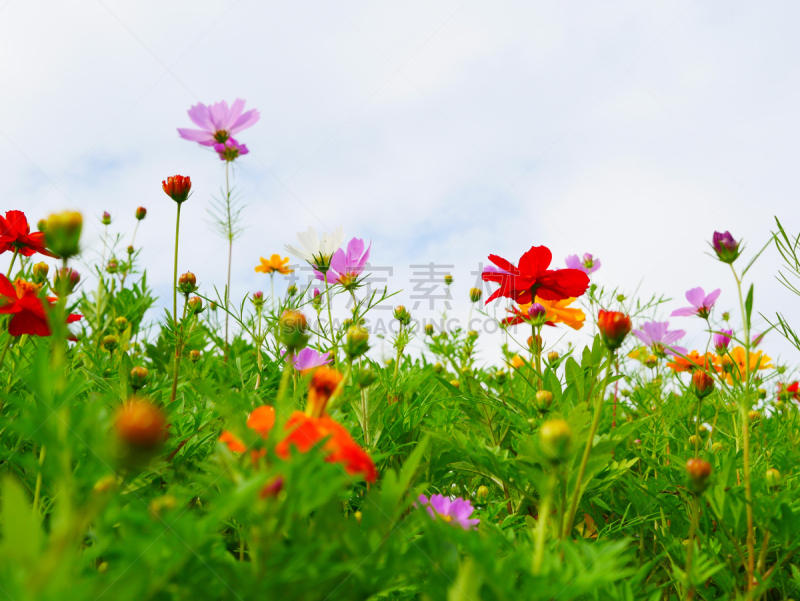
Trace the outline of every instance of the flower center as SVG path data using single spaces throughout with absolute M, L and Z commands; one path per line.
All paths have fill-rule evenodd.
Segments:
M 213 137 L 216 141 L 220 143 L 225 143 L 230 137 L 229 133 L 225 130 L 219 130 L 214 133 Z

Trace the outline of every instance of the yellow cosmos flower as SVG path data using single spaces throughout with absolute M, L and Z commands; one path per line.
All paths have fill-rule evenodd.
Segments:
M 557 301 L 549 301 L 536 297 L 535 301 L 543 306 L 546 310 L 546 322 L 554 325 L 558 323 L 563 323 L 574 330 L 578 330 L 583 327 L 586 317 L 583 311 L 578 308 L 568 307 L 577 299 L 573 297 Z M 519 310 L 523 315 L 527 315 L 531 303 L 519 305 Z
M 734 377 L 739 380 L 743 380 L 746 372 L 746 353 L 744 347 L 738 346 L 729 351 L 729 355 L 722 356 L 722 365 L 729 383 L 732 383 Z M 762 350 L 755 352 L 750 352 L 748 369 L 750 373 L 757 371 L 773 368 L 772 359 L 766 355 Z
M 277 254 L 272 254 L 269 260 L 262 257 L 260 259 L 261 264 L 255 267 L 255 271 L 267 274 L 278 273 L 286 275 L 294 271 L 287 266 L 290 260 L 288 257 L 282 258 Z

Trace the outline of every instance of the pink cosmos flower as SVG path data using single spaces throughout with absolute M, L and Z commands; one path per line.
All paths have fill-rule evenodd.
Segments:
M 292 363 L 295 370 L 300 371 L 304 371 L 316 368 L 331 362 L 330 352 L 320 353 L 316 350 L 310 347 L 306 347 L 298 352 L 297 355 L 288 355 L 285 360 Z
M 235 134 L 255 124 L 260 118 L 259 110 L 253 109 L 243 113 L 245 101 L 237 98 L 230 107 L 223 101 L 207 106 L 202 103 L 193 106 L 188 112 L 190 118 L 200 129 L 192 129 L 178 128 L 178 132 L 182 138 L 200 143 L 205 146 L 213 146 L 218 143 L 223 144 Z
M 646 345 L 657 351 L 662 352 L 666 351 L 673 355 L 678 354 L 684 355 L 688 354 L 687 349 L 683 347 L 672 344 L 687 334 L 684 330 L 668 330 L 669 322 L 661 322 L 651 321 L 643 324 L 642 330 L 633 330 L 633 334 Z
M 713 343 L 717 354 L 722 355 L 726 352 L 732 336 L 732 329 L 721 329 L 718 333 L 714 335 L 713 339 Z
M 592 273 L 601 267 L 601 263 L 599 259 L 594 258 L 592 254 L 586 253 L 580 258 L 576 255 L 571 255 L 565 258 L 565 262 L 568 269 L 577 269 L 582 271 L 588 275 Z
M 348 243 L 346 252 L 341 248 L 336 251 L 331 259 L 330 266 L 327 272 L 327 280 L 328 284 L 337 283 L 347 286 L 355 282 L 364 270 L 366 264 L 369 258 L 371 247 L 371 243 L 365 250 L 363 239 L 353 238 Z M 316 278 L 325 282 L 325 274 L 315 269 Z
M 474 509 L 469 501 L 458 497 L 454 498 L 445 497 L 439 494 L 433 495 L 429 499 L 422 493 L 418 498 L 417 503 L 425 507 L 433 519 L 441 519 L 446 522 L 455 522 L 465 530 L 473 530 L 480 522 L 479 518 L 470 519 Z
M 213 147 L 215 151 L 219 154 L 220 160 L 231 162 L 240 156 L 250 153 L 246 145 L 238 143 L 233 137 L 227 139 L 224 143 L 215 143 Z
M 692 306 L 678 309 L 672 312 L 671 316 L 698 316 L 705 319 L 708 317 L 715 303 L 722 290 L 717 289 L 706 295 L 702 287 L 697 287 L 687 291 L 685 295 L 686 299 Z

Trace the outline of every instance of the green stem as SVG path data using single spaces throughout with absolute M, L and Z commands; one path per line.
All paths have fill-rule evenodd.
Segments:
M 532 572 L 534 576 L 540 575 L 544 554 L 547 530 L 547 525 L 553 498 L 553 493 L 556 483 L 556 476 L 555 471 L 551 469 L 547 483 L 547 488 L 541 503 L 539 507 L 534 551 L 532 567 Z
M 227 282 L 225 292 L 225 307 L 226 311 L 225 320 L 225 359 L 227 362 L 229 327 L 229 311 L 228 313 L 230 290 L 232 255 L 233 233 L 231 218 L 230 190 L 229 181 L 229 168 L 230 162 L 226 161 L 225 177 L 226 185 L 226 198 L 228 225 L 229 248 L 228 259 Z
M 174 267 L 173 301 L 173 319 L 174 325 L 177 329 L 178 322 L 177 315 L 177 297 L 178 275 L 178 260 L 179 238 L 179 229 L 180 221 L 181 203 L 177 203 L 176 231 L 175 240 Z
M 183 314 L 180 326 L 177 332 L 175 352 L 173 380 L 171 394 L 171 401 L 175 401 L 176 397 L 182 352 L 183 336 L 183 322 L 186 317 L 188 302 L 188 295 L 186 295 L 183 310 Z
M 39 463 L 39 471 L 37 475 L 32 510 L 34 516 L 37 516 L 37 511 L 41 493 L 43 475 L 42 477 L 42 467 L 44 462 L 46 450 L 46 446 L 43 445 L 40 451 L 38 463 Z
M 263 341 L 261 334 L 262 321 L 261 317 L 262 311 L 262 307 L 258 306 L 256 311 L 257 313 L 257 352 L 257 364 L 258 372 L 255 387 L 257 391 L 260 384 L 261 378 L 262 366 L 261 345 Z
M 324 275 L 325 279 L 326 302 L 328 315 L 329 326 L 334 362 L 334 366 L 338 368 L 337 344 L 332 317 L 331 304 L 330 289 L 328 281 L 328 271 L 326 270 Z
M 12 336 L 8 333 L 7 338 L 2 350 L 0 353 L 0 369 L 4 368 L 4 361 L 12 340 Z
M 692 495 L 692 509 L 690 527 L 688 541 L 688 546 L 686 558 L 686 575 L 688 586 L 687 601 L 691 601 L 694 597 L 694 585 L 692 573 L 692 562 L 696 531 L 698 523 L 699 511 L 699 495 Z
M 6 276 L 8 280 L 9 279 L 10 279 L 12 275 L 12 271 L 18 254 L 18 249 L 15 247 L 11 262 Z
M 614 362 L 614 351 L 609 351 L 609 361 L 603 385 L 596 400 L 595 411 L 589 434 L 577 477 L 564 533 L 565 537 L 572 531 L 574 519 L 577 511 L 581 495 L 581 490 L 582 482 L 601 416 L 604 401 L 605 393 L 611 373 L 611 369 Z

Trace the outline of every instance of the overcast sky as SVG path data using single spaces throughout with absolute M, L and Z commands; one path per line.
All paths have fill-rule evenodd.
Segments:
M 164 304 L 169 305 L 175 205 L 160 190 L 161 179 L 176 173 L 192 176 L 194 194 L 183 210 L 180 270 L 193 270 L 206 288 L 225 283 L 227 248 L 207 224 L 206 206 L 225 180 L 223 163 L 210 150 L 179 138 L 176 127 L 193 127 L 185 111 L 195 103 L 242 98 L 261 111 L 261 121 L 236 137 L 252 151 L 237 162 L 234 182 L 245 203 L 246 232 L 234 247 L 233 299 L 269 286 L 266 276 L 253 272 L 259 256 L 279 252 L 307 225 L 372 240 L 372 264 L 394 268 L 389 284 L 412 307 L 411 264 L 454 265 L 454 312 L 465 318 L 473 273 L 490 252 L 515 260 L 534 243 L 550 246 L 559 267 L 567 254 L 591 252 L 603 260 L 597 283 L 671 296 L 660 317 L 685 304 L 683 294 L 690 287 L 724 288 L 718 307 L 733 310 L 738 304 L 730 272 L 706 255 L 713 230 L 729 230 L 753 252 L 769 239 L 776 214 L 791 232 L 800 232 L 800 43 L 800 0 L 615 2 L 458 0 L 321 2 L 110 0 L 0 0 L 0 180 L 4 209 L 23 209 L 33 222 L 53 211 L 76 207 L 85 213 L 86 247 L 98 249 L 101 211 L 113 214 L 112 231 L 131 235 L 137 205 L 149 209 L 136 237 L 151 281 Z M 769 250 L 750 274 L 756 286 L 756 309 L 771 318 L 780 309 L 800 327 L 799 302 L 774 279 L 781 265 L 777 252 Z M 688 329 L 687 347 L 702 341 L 700 320 L 672 318 L 672 325 Z M 797 352 L 773 332 L 764 347 L 795 363 Z

